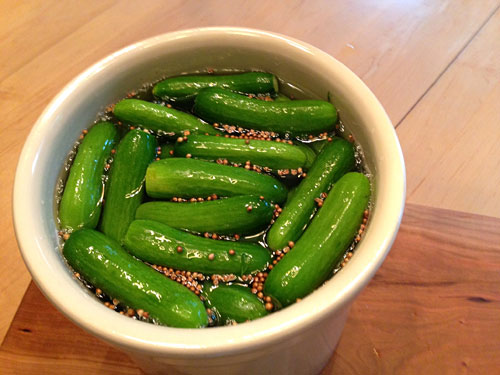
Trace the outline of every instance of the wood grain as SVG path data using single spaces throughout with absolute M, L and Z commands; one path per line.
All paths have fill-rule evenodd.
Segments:
M 45 298 L 32 281 L 27 291 L 0 350 L 0 366 L 2 374 L 126 374 L 143 374 L 126 354 L 113 348 L 77 327 L 56 310 Z
M 11 194 L 16 163 L 24 140 L 40 113 L 50 100 L 71 78 L 111 52 L 131 43 L 160 33 L 194 27 L 231 25 L 258 28 L 282 33 L 308 42 L 330 53 L 348 66 L 368 84 L 379 98 L 396 125 L 407 114 L 467 44 L 499 5 L 500 0 L 483 0 L 479 2 L 444 0 L 437 2 L 385 0 L 381 1 L 358 0 L 346 2 L 314 1 L 264 1 L 260 2 L 209 0 L 203 2 L 174 0 L 168 2 L 153 0 L 147 2 L 131 1 L 52 1 L 31 0 L 20 2 L 0 2 L 0 51 L 3 58 L 0 64 L 0 111 L 2 118 L 0 129 L 0 210 L 5 214 L 0 217 L 1 232 L 0 237 L 0 301 L 0 342 L 5 334 L 30 279 L 17 250 L 11 219 Z M 465 157 L 457 152 L 458 156 L 449 162 L 450 168 L 457 170 L 456 180 L 469 171 L 460 169 Z M 412 173 L 426 175 L 419 168 L 413 169 L 412 162 L 421 156 L 418 150 L 406 154 Z M 468 202 L 468 191 L 458 188 L 454 198 Z M 465 85 L 444 93 L 449 97 L 461 96 Z M 427 192 L 421 190 L 409 198 L 419 201 Z M 490 122 L 488 111 L 484 108 L 480 121 Z M 443 118 L 445 129 L 453 129 L 454 123 Z M 473 91 L 470 95 L 472 101 L 482 99 Z M 484 152 L 474 154 L 478 161 L 484 157 Z M 481 205 L 489 205 L 488 198 L 482 198 Z M 433 189 L 434 183 L 425 186 L 439 197 Z M 459 207 L 475 210 L 465 204 Z M 498 198 L 490 194 L 491 201 Z
M 336 352 L 323 374 L 494 374 L 500 367 L 500 316 L 499 312 L 500 306 L 500 219 L 408 204 L 406 209 L 403 223 L 390 255 L 372 281 L 352 307 L 346 327 Z
M 410 204 L 406 208 L 402 226 L 391 252 L 374 278 L 353 305 L 343 335 L 336 351 L 321 375 L 352 374 L 493 374 L 500 366 L 500 314 L 500 295 L 498 288 L 500 281 L 500 219 L 419 206 Z M 123 354 L 84 332 L 66 319 L 47 302 L 32 283 L 0 350 L 0 366 L 5 374 L 60 373 L 84 374 L 93 373 L 114 373 L 136 374 L 140 373 L 132 362 Z
M 401 124 L 397 129 L 406 160 L 408 190 L 408 201 L 426 205 L 492 216 L 500 217 L 500 154 L 498 147 L 500 143 L 500 9 L 495 14 L 455 62 Z

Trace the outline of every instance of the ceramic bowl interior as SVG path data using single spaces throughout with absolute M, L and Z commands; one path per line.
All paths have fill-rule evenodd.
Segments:
M 16 233 L 22 254 L 34 280 L 47 298 L 72 320 L 85 329 L 113 343 L 141 350 L 183 356 L 209 355 L 217 353 L 245 351 L 248 347 L 276 342 L 293 336 L 350 303 L 371 278 L 388 252 L 398 229 L 404 204 L 405 188 L 405 174 L 401 150 L 391 123 L 380 104 L 368 88 L 347 68 L 327 54 L 309 45 L 277 34 L 239 28 L 207 28 L 165 34 L 127 47 L 105 58 L 69 83 L 44 111 L 26 141 L 17 170 L 14 193 L 14 216 Z M 282 81 L 289 82 L 305 90 L 308 95 L 333 100 L 348 131 L 352 133 L 364 152 L 367 166 L 373 175 L 373 208 L 367 230 L 352 259 L 337 275 L 299 303 L 258 320 L 236 326 L 194 330 L 167 328 L 132 320 L 107 309 L 75 281 L 61 254 L 56 233 L 54 193 L 57 179 L 64 161 L 81 131 L 95 121 L 97 113 L 147 82 L 153 82 L 163 77 L 204 70 L 208 67 L 218 70 L 257 70 L 275 73 Z

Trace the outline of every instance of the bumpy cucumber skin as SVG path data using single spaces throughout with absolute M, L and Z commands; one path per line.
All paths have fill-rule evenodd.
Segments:
M 144 203 L 138 207 L 135 218 L 157 221 L 178 229 L 183 229 L 195 232 L 207 232 L 221 234 L 237 234 L 244 235 L 255 234 L 265 229 L 273 218 L 274 206 L 270 203 L 255 196 L 237 196 L 228 198 L 199 202 L 187 202 L 181 203 L 156 201 Z M 246 210 L 249 206 L 253 207 L 251 211 Z
M 287 191 L 281 182 L 270 176 L 240 168 L 187 158 L 173 158 L 153 162 L 148 168 L 146 175 L 146 190 L 148 195 L 153 198 L 164 198 L 181 197 L 185 198 L 198 197 L 206 197 L 212 194 L 216 194 L 220 196 L 252 195 L 263 196 L 267 200 L 277 203 L 281 203 L 286 199 Z
M 350 172 L 345 175 L 335 184 L 323 205 L 305 232 L 293 248 L 270 272 L 264 286 L 264 294 L 272 297 L 276 305 L 284 307 L 294 303 L 297 298 L 303 298 L 326 281 L 350 244 L 359 229 L 363 217 L 363 213 L 368 203 L 370 195 L 370 182 L 362 173 Z
M 112 165 L 105 196 L 105 203 L 99 228 L 101 232 L 114 239 L 120 242 L 125 234 L 129 225 L 134 219 L 137 208 L 142 202 L 144 191 L 144 182 L 146 171 L 148 166 L 154 159 L 156 152 L 157 143 L 155 137 L 141 130 L 131 130 L 121 141 L 118 146 L 116 152 Z
M 252 293 L 248 287 L 235 284 L 229 285 L 220 284 L 215 287 L 209 284 L 205 284 L 204 288 L 205 304 L 208 307 L 216 314 L 218 325 L 228 325 L 234 322 L 241 323 L 259 318 L 267 315 L 268 313 L 262 301 L 256 295 Z
M 270 254 L 265 248 L 253 243 L 215 240 L 205 238 L 172 228 L 164 224 L 149 220 L 135 220 L 130 225 L 126 235 L 124 243 L 127 250 L 136 257 L 147 262 L 176 269 L 200 272 L 206 274 L 231 274 L 238 275 L 249 274 L 264 270 L 268 265 L 271 259 Z M 236 252 L 232 255 L 228 252 L 232 249 Z M 179 245 L 183 251 L 178 252 Z M 213 259 L 209 258 L 213 253 Z
M 265 94 L 263 93 L 275 94 L 278 90 L 278 83 L 276 77 L 270 73 L 254 72 L 226 75 L 194 75 L 169 78 L 156 84 L 153 88 L 153 94 L 157 97 L 167 100 L 174 101 L 187 101 L 194 100 L 195 97 L 202 88 L 213 87 L 218 87 L 242 93 Z
M 142 309 L 146 311 L 161 324 L 173 327 L 186 328 L 197 328 L 207 326 L 208 318 L 203 304 L 197 296 L 188 289 L 164 276 L 130 255 L 115 241 L 97 231 L 88 229 L 82 229 L 73 233 L 63 247 L 63 253 L 69 264 L 89 282 L 102 290 L 107 294 L 134 309 Z
M 328 102 L 316 100 L 272 101 L 271 102 L 256 100 L 225 90 L 217 88 L 207 88 L 200 91 L 195 100 L 194 112 L 206 121 L 240 126 L 257 130 L 273 131 L 282 134 L 299 135 L 320 133 L 333 130 L 333 126 L 337 120 L 337 112 L 334 106 Z
M 77 154 L 71 167 L 62 197 L 59 209 L 59 216 L 61 227 L 70 231 L 80 228 L 96 228 L 100 217 L 102 201 L 103 183 L 102 178 L 106 161 L 110 154 L 111 150 L 118 139 L 118 135 L 114 125 L 108 122 L 101 122 L 92 127 L 81 143 L 78 149 Z
M 218 159 L 226 159 L 231 162 L 238 163 L 244 163 L 248 160 L 253 164 L 263 167 L 268 167 L 275 170 L 282 169 L 296 169 L 300 167 L 305 167 L 308 163 L 308 159 L 304 150 L 298 146 L 279 142 L 256 140 L 250 140 L 212 136 L 198 135 L 193 135 L 188 137 L 187 141 L 177 142 L 174 151 L 176 156 L 184 156 L 188 154 L 200 159 L 214 161 Z
M 155 131 L 163 131 L 167 133 L 173 133 L 177 135 L 183 135 L 185 131 L 190 131 L 191 133 L 212 134 L 212 135 L 221 133 L 214 128 L 193 115 L 157 104 L 137 99 L 124 99 L 116 104 L 113 111 L 116 117 L 125 122 L 143 127 Z
M 349 142 L 339 138 L 334 138 L 322 151 L 316 158 L 306 177 L 299 185 L 291 198 L 284 207 L 282 212 L 271 227 L 266 236 L 266 241 L 271 249 L 276 250 L 284 248 L 291 241 L 296 241 L 301 235 L 314 212 L 316 204 L 314 199 L 320 197 L 321 192 L 328 192 L 331 185 L 347 172 L 353 169 L 355 163 L 354 150 L 352 146 Z

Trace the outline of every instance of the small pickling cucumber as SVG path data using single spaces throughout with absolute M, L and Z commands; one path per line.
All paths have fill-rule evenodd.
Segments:
M 130 130 L 125 136 L 118 145 L 112 165 L 105 195 L 105 202 L 99 227 L 101 232 L 114 239 L 120 242 L 125 234 L 129 225 L 133 220 L 138 206 L 142 203 L 142 199 L 144 194 L 144 181 L 147 167 L 155 158 L 157 143 L 155 137 L 141 130 Z
M 190 135 L 187 139 L 187 141 L 177 142 L 174 151 L 176 156 L 185 156 L 189 154 L 196 158 L 213 161 L 220 159 L 226 159 L 230 162 L 237 163 L 244 163 L 248 160 L 253 164 L 263 167 L 268 167 L 275 170 L 282 169 L 310 168 L 310 164 L 309 155 L 299 146 L 274 141 L 256 140 L 250 140 L 235 138 L 228 138 L 215 136 L 195 135 Z
M 240 168 L 187 158 L 173 158 L 153 162 L 148 168 L 146 175 L 146 190 L 148 195 L 153 198 L 165 198 L 180 197 L 184 198 L 199 197 L 206 197 L 213 194 L 220 196 L 253 195 L 262 196 L 267 200 L 277 203 L 281 203 L 286 199 L 287 191 L 281 182 L 270 176 Z
M 355 166 L 354 150 L 352 146 L 349 142 L 339 138 L 334 138 L 322 151 L 316 158 L 306 177 L 299 185 L 291 198 L 285 205 L 282 212 L 271 227 L 266 236 L 266 240 L 270 248 L 274 250 L 282 249 L 287 245 L 289 241 L 296 241 L 301 235 L 314 212 L 316 204 L 315 199 L 320 197 L 321 193 L 327 193 L 331 186 L 336 181 L 343 175 Z
M 203 327 L 208 324 L 208 317 L 204 306 L 200 299 L 187 288 L 159 273 L 127 253 L 117 242 L 99 232 L 89 229 L 83 229 L 74 232 L 66 242 L 63 249 L 63 255 L 76 272 L 80 273 L 83 278 L 112 297 L 132 308 L 145 310 L 159 323 L 167 326 L 183 328 L 194 328 Z
M 332 130 L 337 118 L 337 111 L 331 103 L 325 101 L 315 100 L 269 101 L 255 100 L 243 95 L 237 94 L 227 90 L 216 88 L 207 88 L 200 91 L 195 100 L 194 112 L 203 119 L 210 122 L 234 125 L 257 130 L 272 131 L 282 134 L 299 135 L 319 133 Z
M 118 134 L 114 125 L 108 122 L 102 122 L 93 126 L 89 131 L 80 144 L 75 158 L 70 170 L 59 208 L 59 216 L 61 227 L 70 231 L 80 228 L 96 228 L 100 217 L 102 201 L 104 167 L 112 149 L 118 138 Z
M 331 276 L 334 269 L 353 240 L 359 228 L 363 218 L 363 213 L 367 206 L 370 195 L 370 182 L 363 174 L 355 172 L 348 172 L 333 187 L 321 208 L 295 246 L 274 267 L 270 272 L 264 286 L 264 294 L 270 296 L 278 306 L 285 307 L 295 302 L 297 298 L 303 298 L 319 286 Z
M 176 269 L 200 272 L 206 274 L 233 274 L 237 276 L 254 273 L 264 270 L 268 265 L 271 259 L 270 253 L 263 247 L 254 243 L 208 239 L 176 229 L 152 220 L 135 220 L 130 225 L 126 235 L 124 243 L 126 248 L 131 254 L 144 261 L 154 264 L 169 267 Z
M 156 201 L 144 203 L 138 207 L 135 218 L 158 221 L 175 228 L 188 230 L 196 232 L 207 232 L 221 234 L 236 234 L 245 235 L 258 233 L 267 227 L 273 217 L 274 205 L 256 196 L 236 196 L 229 198 L 198 202 L 185 202 L 181 203 Z M 251 207 L 250 212 L 247 207 Z
M 218 325 L 228 325 L 234 322 L 241 323 L 259 318 L 268 314 L 264 304 L 249 288 L 244 286 L 235 284 L 229 285 L 220 284 L 216 287 L 209 283 L 205 283 L 203 294 L 205 298 L 205 305 L 212 310 L 216 316 Z
M 207 87 L 218 87 L 242 93 L 263 94 L 267 93 L 272 94 L 278 92 L 278 82 L 276 78 L 273 74 L 260 72 L 250 72 L 246 73 L 227 75 L 188 75 L 169 78 L 158 83 L 154 86 L 152 91 L 155 96 L 165 100 L 176 101 L 184 101 L 193 100 L 200 90 Z
M 178 135 L 183 135 L 186 130 L 192 133 L 211 134 L 218 134 L 219 132 L 211 126 L 200 119 L 190 114 L 171 108 L 166 107 L 158 104 L 136 99 L 124 99 L 116 104 L 113 111 L 117 118 L 127 123 L 140 126 L 155 131 L 161 131 Z
M 315 159 L 317 154 L 315 152 L 308 144 L 299 143 L 295 143 L 294 145 L 300 148 L 306 156 L 306 169 L 309 169 L 312 165 Z
M 326 140 L 319 140 L 321 141 L 317 141 L 310 143 L 309 144 L 312 149 L 317 154 L 319 154 L 324 147 L 328 144 L 328 141 Z

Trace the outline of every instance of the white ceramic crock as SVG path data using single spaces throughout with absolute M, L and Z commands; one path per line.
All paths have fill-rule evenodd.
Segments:
M 36 283 L 48 299 L 70 319 L 84 329 L 129 353 L 148 373 L 191 374 L 316 374 L 323 368 L 336 347 L 351 303 L 373 276 L 389 251 L 399 227 L 405 200 L 405 172 L 401 150 L 390 120 L 374 95 L 350 70 L 329 55 L 307 44 L 278 34 L 241 28 L 203 28 L 164 34 L 132 45 L 110 55 L 87 70 L 66 86 L 41 115 L 28 137 L 20 158 L 14 188 L 14 218 L 16 235 L 24 260 Z M 142 323 L 120 315 L 106 308 L 77 283 L 65 264 L 58 247 L 55 222 L 54 195 L 56 181 L 64 160 L 81 131 L 94 121 L 97 112 L 124 97 L 127 93 L 161 77 L 202 70 L 208 67 L 216 69 L 262 70 L 273 73 L 325 100 L 329 92 L 348 130 L 363 148 L 368 166 L 373 174 L 373 208 L 368 228 L 351 261 L 330 281 L 300 302 L 262 319 L 240 325 L 208 329 L 177 329 Z

